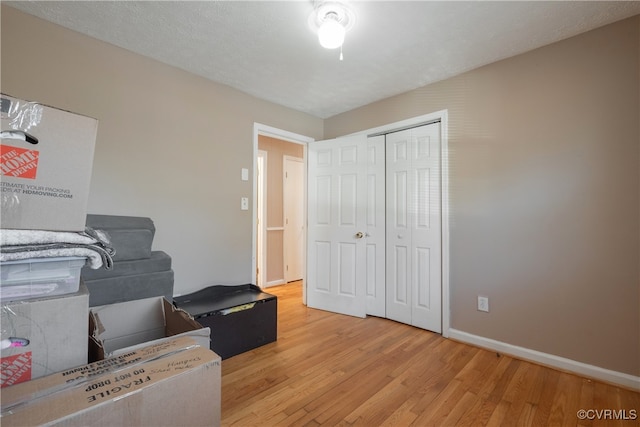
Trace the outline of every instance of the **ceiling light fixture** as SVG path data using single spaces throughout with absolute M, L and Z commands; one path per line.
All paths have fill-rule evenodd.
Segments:
M 325 48 L 332 49 L 342 46 L 346 32 L 345 28 L 340 24 L 338 16 L 335 12 L 331 11 L 325 15 L 323 21 L 318 30 L 318 36 L 320 45 Z
M 346 32 L 352 28 L 355 21 L 355 16 L 352 11 L 343 4 L 338 2 L 329 1 L 327 2 L 318 2 L 314 11 L 309 18 L 309 23 L 313 30 L 317 31 L 319 42 L 322 47 L 329 49 L 341 48 L 340 60 L 343 60 L 342 49 Z

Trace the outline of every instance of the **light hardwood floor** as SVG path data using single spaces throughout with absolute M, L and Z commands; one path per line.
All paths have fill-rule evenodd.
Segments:
M 437 334 L 377 317 L 360 319 L 307 308 L 301 302 L 301 283 L 295 283 L 269 288 L 268 292 L 278 296 L 278 341 L 222 361 L 222 426 L 316 426 L 320 425 L 395 426 L 470 426 L 491 425 L 522 426 L 583 426 L 616 425 L 628 427 L 640 425 L 640 394 L 443 338 Z M 635 420 L 579 420 L 579 409 L 590 410 L 589 417 L 597 416 L 596 410 L 612 410 L 607 418 L 637 416 Z M 600 418 L 606 418 L 606 413 L 600 412 Z

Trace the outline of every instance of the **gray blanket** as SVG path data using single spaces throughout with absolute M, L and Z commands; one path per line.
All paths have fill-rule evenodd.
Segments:
M 61 232 L 37 230 L 16 230 L 4 229 L 0 230 L 0 262 L 12 261 L 33 258 L 46 258 L 70 256 L 86 257 L 88 266 L 94 270 L 103 267 L 110 270 L 113 266 L 113 257 L 116 251 L 112 246 L 108 235 L 103 231 L 87 227 L 84 232 Z

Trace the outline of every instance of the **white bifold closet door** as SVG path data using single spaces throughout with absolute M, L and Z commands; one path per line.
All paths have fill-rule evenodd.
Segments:
M 372 138 L 360 135 L 310 143 L 308 147 L 308 195 L 307 304 L 311 307 L 361 317 L 372 315 L 384 317 L 440 333 L 442 329 L 441 311 L 441 257 L 440 123 L 436 123 Z
M 386 141 L 386 317 L 401 322 L 440 333 L 442 329 L 441 286 L 441 226 L 440 159 L 440 123 L 436 123 L 387 134 Z

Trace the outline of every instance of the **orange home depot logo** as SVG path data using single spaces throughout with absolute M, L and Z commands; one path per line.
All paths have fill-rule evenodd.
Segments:
M 39 151 L 10 146 L 2 144 L 4 145 L 0 145 L 0 175 L 30 179 L 35 179 L 38 165 Z
M 32 366 L 32 352 L 26 352 L 16 355 L 7 357 L 0 359 L 0 387 L 4 387 L 26 381 L 31 380 Z

